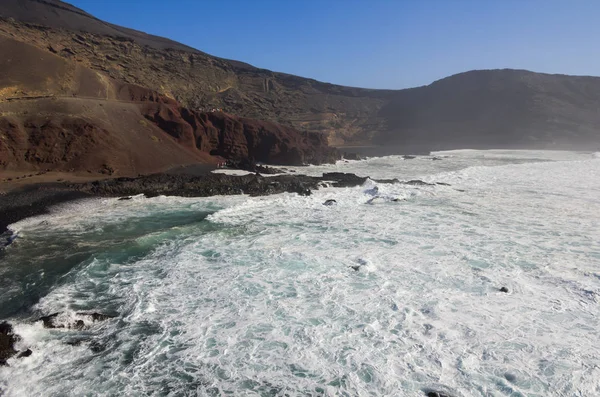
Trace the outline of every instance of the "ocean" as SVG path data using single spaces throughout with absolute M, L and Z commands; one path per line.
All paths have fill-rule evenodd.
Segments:
M 201 198 L 137 197 L 127 201 L 100 198 L 68 203 L 54 208 L 50 214 L 29 218 L 9 226 L 19 237 L 0 254 L 0 319 L 11 322 L 20 338 L 17 348 L 33 350 L 30 357 L 9 359 L 9 366 L 0 367 L 0 395 L 11 396 L 421 396 L 432 390 L 455 396 L 600 396 L 600 155 L 592 153 L 548 151 L 458 150 L 409 159 L 391 156 L 297 168 L 296 173 L 350 172 L 376 179 L 421 180 L 430 184 L 377 183 L 371 180 L 356 188 L 323 187 L 307 197 L 287 193 L 263 197 L 235 196 Z M 85 327 L 47 329 L 34 319 L 55 313 L 58 324 L 84 321 Z M 95 312 L 114 316 L 101 322 L 81 314 Z

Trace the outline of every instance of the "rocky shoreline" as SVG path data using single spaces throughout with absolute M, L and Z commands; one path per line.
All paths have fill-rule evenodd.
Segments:
M 74 200 L 95 197 L 119 197 L 126 199 L 131 196 L 142 194 L 148 197 L 160 196 L 205 197 L 219 195 L 228 195 L 247 194 L 251 196 L 261 196 L 288 192 L 303 195 L 310 195 L 312 191 L 322 186 L 347 187 L 362 185 L 369 178 L 347 173 L 325 173 L 320 178 L 297 174 L 290 174 L 265 177 L 258 173 L 240 176 L 212 173 L 200 175 L 161 173 L 133 178 L 116 178 L 83 183 L 49 183 L 32 185 L 0 195 L 0 232 L 8 239 L 7 226 L 24 218 L 44 214 L 52 206 Z M 400 182 L 394 179 L 377 181 L 381 183 Z

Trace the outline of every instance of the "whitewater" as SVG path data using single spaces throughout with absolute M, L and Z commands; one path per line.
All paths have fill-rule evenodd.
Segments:
M 192 198 L 135 196 L 132 200 L 92 199 L 59 205 L 48 214 L 23 220 L 9 227 L 19 237 L 0 254 L 0 319 L 11 322 L 21 338 L 17 348 L 33 350 L 30 357 L 10 359 L 8 367 L 0 367 L 0 395 L 10 396 L 196 396 L 423 396 L 431 390 L 454 396 L 600 396 L 600 155 L 582 152 L 458 150 L 406 159 L 399 155 L 296 168 L 296 173 L 350 172 L 376 179 L 421 180 L 432 185 L 368 182 L 352 189 L 324 186 L 306 198 L 292 193 L 260 197 L 239 196 Z M 34 319 L 57 312 L 66 324 L 82 312 L 97 312 L 115 316 L 105 321 L 87 321 L 84 329 L 46 329 Z

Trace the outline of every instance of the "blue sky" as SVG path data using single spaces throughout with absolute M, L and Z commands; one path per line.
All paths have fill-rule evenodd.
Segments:
M 103 20 L 176 40 L 213 55 L 246 62 L 255 66 L 338 84 L 362 87 L 399 89 L 423 85 L 452 74 L 474 69 L 511 68 L 526 69 L 541 72 L 600 76 L 600 0 L 295 0 L 102 0 L 66 0 Z

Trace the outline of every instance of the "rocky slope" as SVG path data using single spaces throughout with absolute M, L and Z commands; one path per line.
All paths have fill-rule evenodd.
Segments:
M 279 123 L 302 131 L 323 134 L 333 145 L 399 145 L 402 152 L 407 146 L 428 149 L 438 148 L 515 146 L 520 147 L 583 147 L 600 142 L 599 134 L 600 79 L 595 77 L 579 77 L 543 74 L 514 70 L 473 71 L 449 77 L 423 87 L 404 90 L 373 90 L 339 86 L 253 67 L 244 63 L 218 58 L 169 40 L 106 23 L 66 3 L 56 0 L 4 0 L 0 13 L 0 34 L 25 42 L 116 81 L 147 88 L 177 101 L 185 108 L 198 112 L 219 108 L 237 116 Z
M 318 134 L 302 132 L 269 122 L 237 117 L 223 112 L 200 112 L 186 108 L 176 101 L 154 90 L 110 77 L 101 71 L 88 68 L 85 64 L 6 35 L 0 35 L 0 52 L 4 55 L 0 60 L 0 170 L 13 170 L 29 172 L 52 170 L 86 172 L 90 174 L 131 175 L 161 171 L 177 165 L 217 162 L 222 158 L 241 159 L 284 164 L 331 161 L 337 158 L 336 151 L 327 146 L 325 138 Z

